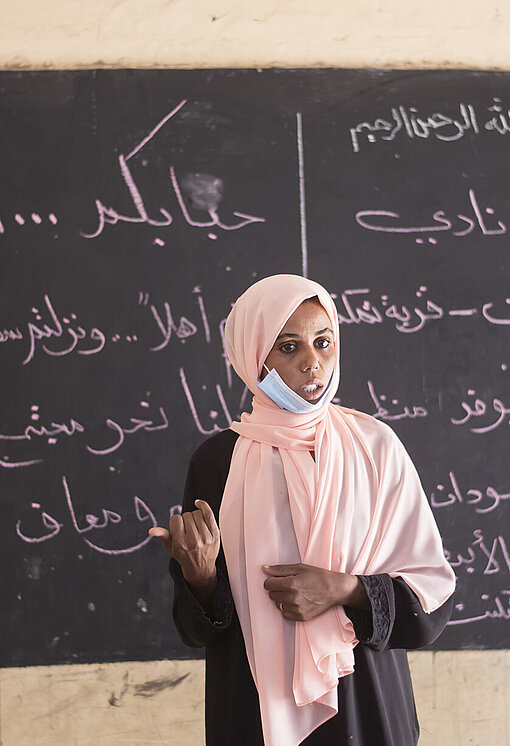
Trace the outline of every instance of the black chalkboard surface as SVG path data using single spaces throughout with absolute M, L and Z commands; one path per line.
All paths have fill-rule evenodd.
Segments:
M 197 654 L 181 645 L 170 619 L 171 591 L 164 554 L 157 540 L 147 540 L 147 529 L 179 506 L 188 457 L 204 438 L 228 426 L 250 402 L 222 352 L 222 323 L 236 297 L 256 279 L 278 272 L 305 273 L 335 293 L 342 326 L 342 380 L 337 400 L 387 421 L 404 441 L 419 470 L 459 581 L 453 618 L 435 648 L 506 648 L 510 630 L 510 446 L 510 177 L 510 75 L 502 73 L 461 72 L 305 70 L 117 71 L 0 73 L 0 250 L 2 279 L 0 448 L 2 560 L 2 666 L 187 657 Z

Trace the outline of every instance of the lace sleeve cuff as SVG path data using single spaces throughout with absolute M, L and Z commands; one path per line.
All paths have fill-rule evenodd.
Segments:
M 376 650 L 383 650 L 389 639 L 393 626 L 395 615 L 395 602 L 393 585 L 389 574 L 379 574 L 381 575 L 359 576 L 371 605 L 371 611 L 364 611 L 350 607 L 345 607 L 345 611 L 353 624 L 356 636 L 360 642 Z

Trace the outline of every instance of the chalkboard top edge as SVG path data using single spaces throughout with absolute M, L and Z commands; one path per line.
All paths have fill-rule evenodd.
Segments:
M 178 72 L 254 72 L 293 73 L 314 72 L 318 73 L 339 72 L 351 72 L 382 74 L 411 72 L 424 74 L 445 72 L 463 74 L 468 73 L 479 74 L 494 73 L 505 74 L 510 73 L 510 67 L 506 68 L 498 66 L 480 67 L 459 64 L 449 65 L 422 64 L 418 65 L 408 64 L 396 65 L 392 64 L 384 65 L 348 66 L 322 65 L 318 64 L 298 66 L 294 65 L 271 65 L 247 66 L 243 65 L 223 66 L 205 66 L 173 65 L 135 66 L 96 63 L 62 67 L 51 65 L 7 64 L 0 67 L 0 73 L 10 73 L 14 74 L 25 73 L 70 73 L 131 72 L 165 72 L 169 71 Z

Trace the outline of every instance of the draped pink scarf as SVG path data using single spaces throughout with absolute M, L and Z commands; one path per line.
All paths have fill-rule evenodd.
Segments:
M 323 401 L 317 412 L 297 415 L 281 409 L 256 386 L 262 366 L 285 322 L 305 299 L 317 296 L 329 317 L 338 352 L 338 315 L 332 298 L 319 284 L 295 275 L 275 275 L 255 283 L 236 301 L 224 328 L 227 354 L 237 373 L 254 395 L 251 411 L 230 427 L 241 436 L 236 442 L 220 511 L 220 528 L 232 592 L 259 698 L 265 746 L 296 746 L 318 726 L 338 712 L 337 691 L 338 678 L 354 671 L 353 647 L 358 643 L 352 624 L 340 605 L 307 622 L 286 621 L 262 585 L 266 577 L 261 565 L 301 562 L 330 570 L 362 575 L 384 573 L 402 577 L 417 595 L 426 613 L 435 610 L 453 593 L 454 573 L 445 559 L 440 536 L 414 466 L 400 441 L 389 427 L 370 416 Z M 334 377 L 339 378 L 338 356 Z

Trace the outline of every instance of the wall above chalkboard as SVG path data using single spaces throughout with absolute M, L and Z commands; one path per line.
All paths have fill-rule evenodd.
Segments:
M 455 614 L 435 648 L 506 648 L 510 622 L 510 474 L 508 467 L 510 408 L 510 181 L 506 173 L 510 145 L 510 74 L 471 72 L 306 70 L 101 71 L 0 73 L 0 244 L 2 267 L 0 468 L 2 541 L 7 559 L 2 581 L 2 666 L 194 656 L 180 644 L 170 619 L 171 589 L 159 543 L 147 538 L 147 530 L 179 507 L 189 455 L 205 437 L 227 427 L 251 402 L 225 358 L 222 324 L 235 298 L 256 279 L 278 272 L 302 273 L 324 284 L 336 297 L 342 333 L 342 379 L 337 401 L 385 420 L 397 431 L 416 463 L 458 579 Z

